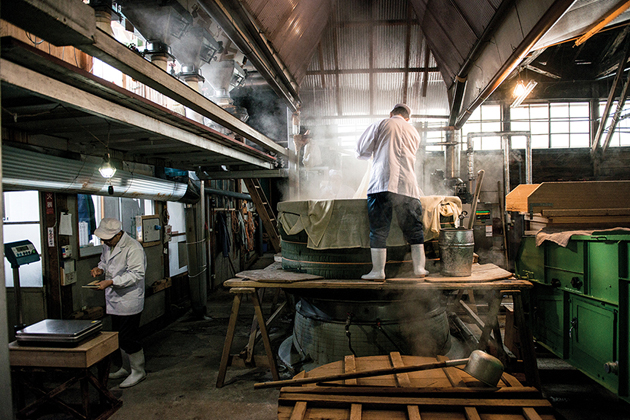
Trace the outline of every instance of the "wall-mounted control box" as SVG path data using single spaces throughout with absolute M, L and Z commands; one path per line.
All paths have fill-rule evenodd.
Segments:
M 147 215 L 145 216 L 136 216 L 136 239 L 140 242 L 145 243 L 156 242 L 161 240 L 162 225 L 161 227 L 159 216 L 155 215 Z

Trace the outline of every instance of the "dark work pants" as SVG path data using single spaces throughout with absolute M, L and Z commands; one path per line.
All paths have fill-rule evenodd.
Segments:
M 371 248 L 386 248 L 386 242 L 389 232 L 393 213 L 395 210 L 398 223 L 406 241 L 411 245 L 424 243 L 422 216 L 422 207 L 420 201 L 415 198 L 389 192 L 379 192 L 381 193 L 368 194 L 368 213 L 370 229 L 370 244 Z
M 142 350 L 142 346 L 138 340 L 138 336 L 141 313 L 126 316 L 120 315 L 111 315 L 113 330 L 119 333 L 118 340 L 119 338 L 119 347 L 128 354 L 132 354 Z

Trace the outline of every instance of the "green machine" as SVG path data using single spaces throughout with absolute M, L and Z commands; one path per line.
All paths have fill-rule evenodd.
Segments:
M 629 233 L 622 231 L 609 231 L 586 235 L 573 235 L 565 248 L 551 241 L 545 241 L 538 247 L 534 236 L 523 236 L 516 262 L 516 275 L 533 283 L 534 287 L 531 293 L 532 325 L 534 336 L 539 343 L 630 404 L 630 377 L 629 372 L 630 354 L 630 274 Z

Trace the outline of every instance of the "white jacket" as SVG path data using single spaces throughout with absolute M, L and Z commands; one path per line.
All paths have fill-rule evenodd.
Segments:
M 370 180 L 367 193 L 370 194 L 387 191 L 411 197 L 418 198 L 422 195 L 418 186 L 414 170 L 417 151 L 420 145 L 421 139 L 416 129 L 401 116 L 395 115 L 392 117 L 370 125 L 361 136 L 357 144 L 356 150 L 357 158 L 366 160 L 373 156 L 373 162 Z
M 106 313 L 116 315 L 132 315 L 142 312 L 144 305 L 146 260 L 146 256 L 142 245 L 126 233 L 123 233 L 122 237 L 113 249 L 104 244 L 101 259 L 98 265 L 105 273 L 105 280 L 113 280 L 113 285 L 105 290 L 106 303 Z

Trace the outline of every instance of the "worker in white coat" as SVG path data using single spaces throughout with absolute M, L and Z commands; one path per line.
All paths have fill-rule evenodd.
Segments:
M 121 222 L 112 218 L 104 218 L 94 233 L 104 243 L 100 261 L 91 271 L 92 278 L 105 274 L 105 279 L 97 283 L 99 290 L 105 290 L 106 306 L 106 313 L 111 316 L 113 329 L 119 332 L 119 344 L 121 349 L 123 364 L 119 370 L 110 374 L 109 379 L 127 378 L 119 385 L 122 389 L 133 386 L 146 378 L 144 353 L 142 346 L 138 340 L 138 335 L 141 313 L 144 307 L 146 258 L 144 250 L 141 244 L 122 230 Z M 129 370 L 126 368 L 128 358 Z
M 417 130 L 408 122 L 411 114 L 410 108 L 404 104 L 397 104 L 390 113 L 390 117 L 369 126 L 359 139 L 356 150 L 357 158 L 366 160 L 373 158 L 368 191 L 368 213 L 370 229 L 370 239 L 372 270 L 361 278 L 375 280 L 385 279 L 386 243 L 394 210 L 406 241 L 411 245 L 411 251 L 414 275 L 421 278 L 429 274 L 425 267 L 424 239 L 422 217 L 422 207 L 419 199 L 420 193 L 414 170 L 417 153 L 421 140 Z

